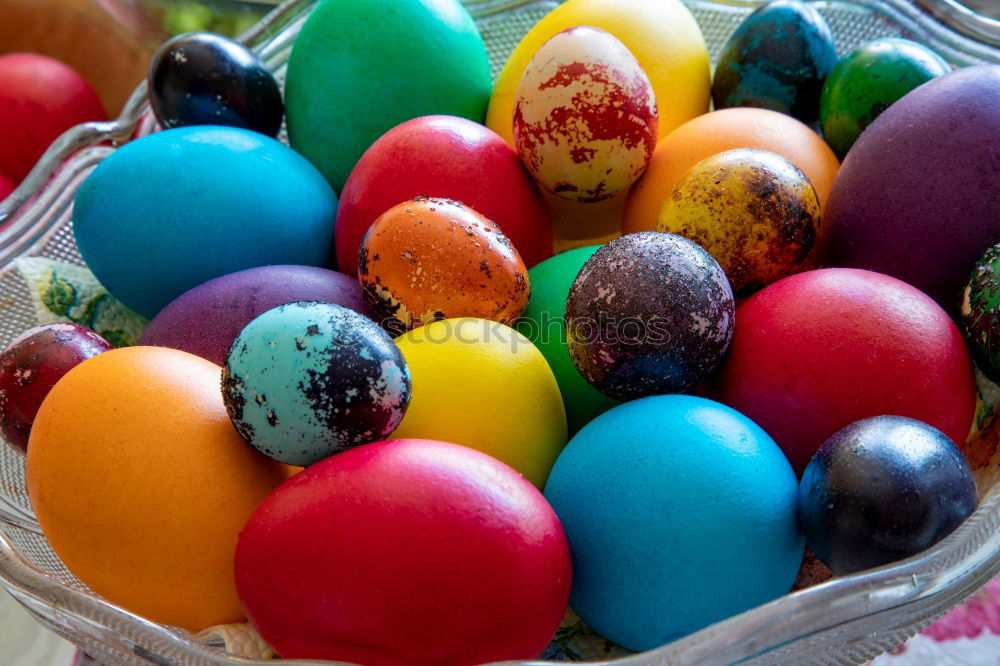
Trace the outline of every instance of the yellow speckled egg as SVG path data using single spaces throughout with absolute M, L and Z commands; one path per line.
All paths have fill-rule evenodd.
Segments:
M 412 384 L 411 402 L 402 422 L 390 437 L 395 439 L 414 438 L 448 441 L 479 450 L 511 466 L 539 488 L 543 488 L 550 470 L 567 441 L 567 423 L 559 387 L 551 370 L 540 351 L 524 336 L 507 326 L 484 319 L 461 318 L 433 322 L 395 339 L 410 369 Z
M 810 267 L 811 253 L 820 230 L 820 207 L 816 193 L 808 178 L 788 160 L 776 154 L 761 150 L 737 149 L 723 152 L 699 162 L 681 177 L 660 209 L 657 229 L 684 236 L 704 247 L 722 266 L 736 295 L 747 295 L 777 280 Z
M 608 199 L 629 187 L 644 171 L 656 146 L 658 123 L 656 100 L 652 85 L 636 59 L 619 40 L 602 30 L 582 25 L 556 34 L 539 49 L 529 64 L 519 85 L 514 108 L 513 133 L 515 147 L 527 168 L 545 189 L 560 197 L 586 203 Z

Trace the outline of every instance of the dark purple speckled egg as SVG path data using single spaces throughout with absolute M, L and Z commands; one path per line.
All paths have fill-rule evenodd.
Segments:
M 733 293 L 721 267 L 704 248 L 680 236 L 661 232 L 642 232 L 618 238 L 600 249 L 584 264 L 570 291 L 566 308 L 566 324 L 569 352 L 576 367 L 595 388 L 617 399 L 628 400 L 650 395 L 689 391 L 719 364 L 732 339 L 735 311 Z

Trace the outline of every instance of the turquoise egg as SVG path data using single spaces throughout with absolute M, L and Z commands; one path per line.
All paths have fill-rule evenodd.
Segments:
M 74 232 L 81 255 L 102 285 L 123 303 L 148 319 L 181 294 L 211 279 L 248 268 L 277 264 L 328 265 L 338 199 L 321 175 L 306 159 L 272 138 L 247 130 L 229 127 L 193 126 L 163 131 L 129 142 L 102 161 L 78 190 L 73 210 Z
M 570 605 L 586 624 L 605 637 L 635 651 L 652 649 L 788 593 L 801 563 L 805 543 L 796 522 L 797 477 L 779 448 L 763 430 L 735 410 L 704 398 L 679 395 L 661 395 L 639 399 L 611 409 L 587 424 L 566 446 L 551 471 L 544 493 L 563 524 L 573 558 L 573 578 Z
M 315 164 L 339 193 L 360 156 L 381 135 L 402 122 L 420 116 L 436 114 L 459 116 L 482 123 L 492 90 L 488 55 L 475 23 L 459 0 L 326 0 L 317 6 L 297 37 L 289 59 L 286 84 L 286 115 L 290 144 Z
M 952 71 L 951 67 L 942 57 L 923 45 L 902 38 L 881 38 L 868 43 L 847 55 L 838 62 L 826 80 L 821 97 L 820 120 L 824 137 L 839 157 L 843 158 L 861 133 L 887 108 L 915 88 L 932 79 Z
M 536 345 L 550 366 L 558 384 L 564 402 L 570 434 L 574 433 L 599 414 L 620 403 L 598 391 L 587 382 L 573 364 L 567 348 L 564 317 L 568 293 L 582 266 L 602 246 L 592 246 L 576 249 L 556 255 L 530 269 L 528 273 L 532 291 L 526 310 L 516 326 L 518 330 Z

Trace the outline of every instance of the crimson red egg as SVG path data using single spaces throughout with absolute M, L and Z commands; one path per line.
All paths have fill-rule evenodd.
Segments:
M 15 188 L 15 185 L 6 178 L 0 173 L 0 200 L 2 200 L 8 196 Z
M 863 418 L 884 415 L 907 416 L 932 425 L 961 446 L 970 431 L 976 403 L 976 390 L 971 362 L 957 325 L 933 299 L 906 283 L 882 274 L 858 269 L 834 268 L 803 272 L 774 283 L 746 300 L 737 310 L 735 332 L 727 359 L 709 388 L 710 396 L 740 411 L 764 428 L 784 451 L 799 474 L 823 442 L 840 429 Z
M 106 115 L 96 94 L 86 80 L 70 67 L 50 57 L 29 53 L 14 53 L 0 57 L 0 172 L 15 184 L 22 180 L 47 148 L 62 132 L 79 123 L 106 120 Z
M 551 220 L 540 192 L 511 147 L 496 133 L 472 121 L 458 117 L 437 115 L 412 119 L 395 127 L 372 144 L 355 166 L 342 192 L 337 217 L 335 243 L 339 270 L 350 275 L 357 272 L 357 252 L 365 233 L 380 215 L 395 205 L 418 196 L 439 197 L 460 201 L 496 223 L 519 251 L 528 268 L 553 255 Z
M 486 454 L 459 445 L 427 440 L 404 439 L 367 444 L 326 459 L 310 467 L 275 490 L 252 515 L 240 537 L 235 558 L 236 587 L 251 623 L 283 658 L 328 659 L 375 666 L 427 665 L 456 666 L 537 657 L 548 643 L 566 611 L 571 581 L 568 544 L 557 516 L 539 491 L 516 471 Z

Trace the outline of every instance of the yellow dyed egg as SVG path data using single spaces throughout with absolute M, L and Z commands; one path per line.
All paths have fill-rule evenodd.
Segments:
M 412 381 L 411 401 L 404 419 L 390 437 L 440 440 L 455 443 L 479 450 L 511 466 L 539 488 L 543 488 L 550 470 L 567 441 L 567 423 L 559 387 L 552 372 L 540 351 L 525 336 L 502 324 L 478 318 L 459 318 L 432 322 L 395 339 L 409 367 Z
M 660 209 L 657 230 L 681 235 L 701 245 L 717 260 L 725 272 L 736 295 L 747 295 L 779 279 L 811 267 L 810 260 L 820 229 L 820 205 L 815 191 L 809 180 L 796 166 L 780 155 L 761 150 L 737 149 L 723 152 L 697 163 L 680 178 Z

